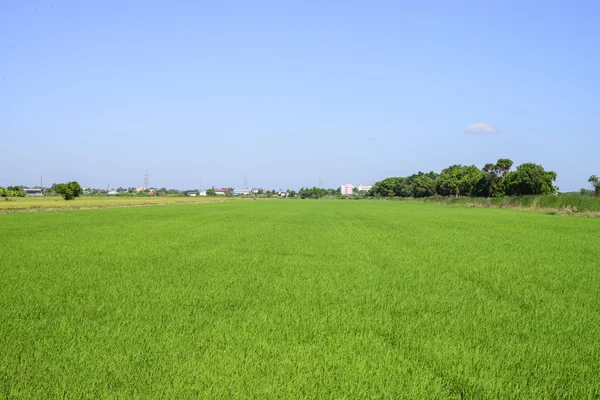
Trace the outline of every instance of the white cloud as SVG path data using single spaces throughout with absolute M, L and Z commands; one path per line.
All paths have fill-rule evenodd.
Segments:
M 494 134 L 499 133 L 498 129 L 493 126 L 490 124 L 482 122 L 479 122 L 471 124 L 465 128 L 464 132 L 468 134 Z

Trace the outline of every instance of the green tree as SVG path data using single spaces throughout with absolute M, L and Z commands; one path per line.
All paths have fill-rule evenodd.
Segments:
M 419 172 L 399 181 L 399 192 L 396 193 L 396 196 L 420 198 L 433 196 L 435 193 L 437 175 L 433 172 L 427 173 Z
M 206 190 L 206 195 L 209 196 L 216 196 L 216 193 L 214 187 L 211 188 Z
M 301 188 L 298 193 L 299 197 L 303 199 L 311 198 L 316 199 L 327 196 L 330 196 L 332 191 L 335 193 L 335 189 L 327 189 L 314 187 L 312 188 Z
M 557 190 L 553 183 L 557 176 L 555 172 L 551 171 L 545 171 L 543 166 L 532 163 L 526 163 L 519 166 L 516 171 L 509 172 L 501 184 L 501 190 L 503 194 L 511 196 L 518 195 L 527 195 L 554 194 Z
M 438 179 L 436 187 L 437 194 L 444 196 L 475 196 L 477 193 L 477 188 L 479 183 L 484 176 L 483 172 L 473 165 L 471 166 L 453 165 L 443 170 Z
M 58 184 L 54 187 L 54 191 L 58 194 L 62 195 L 65 200 L 72 200 L 78 197 L 83 191 L 80 185 L 76 181 L 72 181 L 65 184 L 63 183 Z
M 594 196 L 596 197 L 600 197 L 600 180 L 596 175 L 592 175 L 587 181 L 591 183 L 594 190 Z
M 509 159 L 500 159 L 494 164 L 486 164 L 482 169 L 484 174 L 477 187 L 476 192 L 476 196 L 487 197 L 493 197 L 502 196 L 502 183 L 506 176 L 510 171 L 513 164 L 513 161 Z
M 6 193 L 7 197 L 26 197 L 27 193 L 25 191 L 23 186 L 10 186 L 6 187 Z
M 390 177 L 375 183 L 369 192 L 369 196 L 374 196 L 389 197 L 398 196 L 401 191 L 402 182 L 405 178 L 395 177 Z

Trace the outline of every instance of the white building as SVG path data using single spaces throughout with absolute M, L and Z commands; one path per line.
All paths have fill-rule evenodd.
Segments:
M 368 191 L 373 187 L 370 185 L 364 185 L 360 184 L 358 188 L 359 191 Z
M 26 192 L 27 196 L 43 196 L 43 194 L 42 189 L 32 189 L 28 188 L 23 190 Z
M 351 195 L 353 194 L 353 190 L 355 187 L 354 185 L 350 184 L 343 184 L 340 186 L 340 190 L 342 195 Z
M 236 188 L 238 189 L 234 189 L 234 195 L 248 195 L 251 193 L 251 189 L 247 188 Z

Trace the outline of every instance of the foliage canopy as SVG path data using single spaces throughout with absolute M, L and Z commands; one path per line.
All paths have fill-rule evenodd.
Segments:
M 54 192 L 61 195 L 66 200 L 72 200 L 80 196 L 83 190 L 77 181 L 72 181 L 67 183 L 59 183 L 54 186 Z

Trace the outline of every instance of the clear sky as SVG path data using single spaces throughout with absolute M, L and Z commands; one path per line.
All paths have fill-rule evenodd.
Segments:
M 588 187 L 587 177 L 600 173 L 600 2 L 594 1 L 268 1 L 26 1 L 8 0 L 0 2 L 0 185 L 37 185 L 41 173 L 45 184 L 74 180 L 86 187 L 142 186 L 144 170 L 148 169 L 152 186 L 174 188 L 241 187 L 247 174 L 249 186 L 282 189 L 318 185 L 334 188 L 342 183 L 368 184 L 389 176 L 404 176 L 421 170 L 438 172 L 450 164 L 484 164 L 507 156 L 517 164 L 532 161 L 557 172 L 561 191 Z

